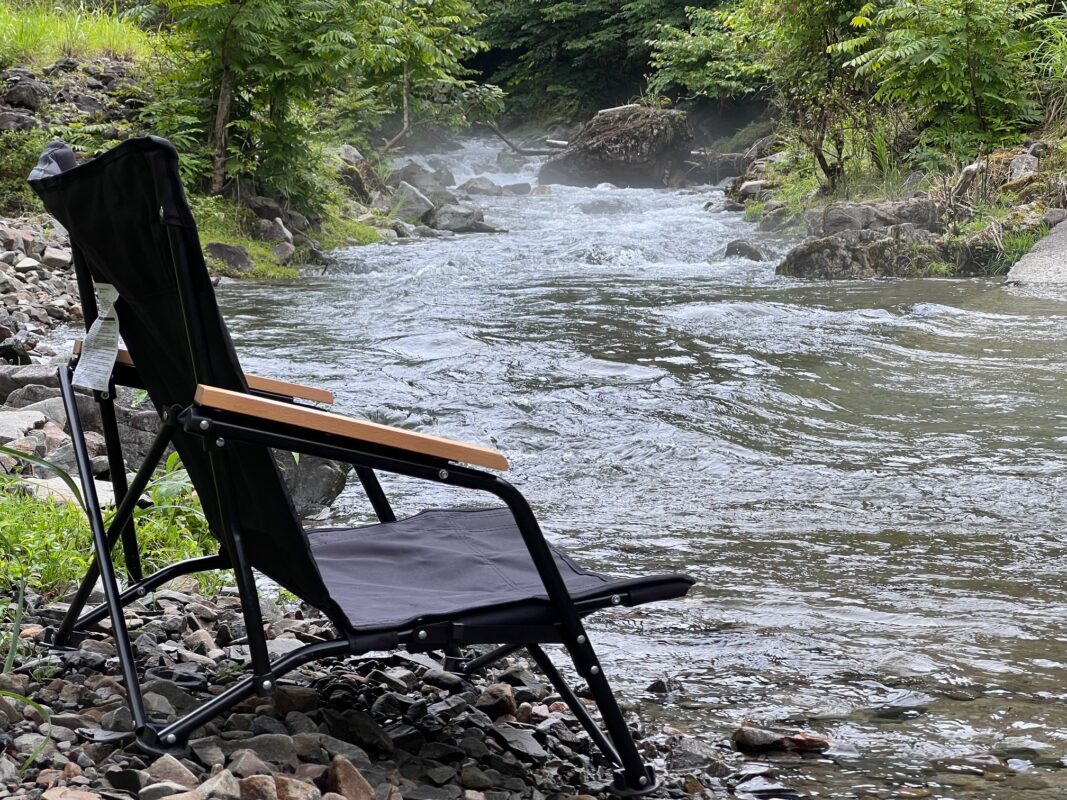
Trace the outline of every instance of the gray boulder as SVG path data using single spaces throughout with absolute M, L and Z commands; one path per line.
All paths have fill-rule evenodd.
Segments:
M 909 277 L 921 272 L 921 267 L 944 258 L 939 241 L 933 234 L 913 224 L 906 223 L 882 229 L 862 230 L 849 230 L 803 243 L 790 251 L 776 270 L 776 274 L 806 279 L 859 279 L 881 277 Z
M 11 106 L 37 111 L 48 98 L 49 90 L 47 84 L 35 79 L 27 78 L 18 81 L 7 89 L 3 96 L 3 101 Z
M 484 224 L 484 215 L 481 209 L 470 203 L 450 203 L 433 210 L 427 220 L 429 225 L 434 229 L 451 231 L 456 233 L 467 232 L 484 232 L 490 227 Z
M 344 162 L 352 166 L 357 166 L 365 160 L 359 150 L 351 144 L 342 144 L 338 151 L 338 157 Z
M 0 111 L 0 131 L 29 131 L 37 128 L 37 121 L 30 113 L 14 111 Z
M 646 187 L 663 187 L 685 171 L 685 163 L 690 156 L 691 135 L 685 111 L 629 105 L 600 112 L 581 129 L 563 152 L 550 158 L 543 164 L 539 173 L 539 182 L 587 186 L 608 182 L 621 186 Z
M 259 237 L 265 241 L 272 242 L 287 242 L 292 243 L 293 239 L 293 235 L 286 227 L 279 216 L 271 220 L 261 219 L 257 221 L 257 226 Z
M 26 409 L 18 410 L 5 410 L 0 411 L 0 444 L 6 444 L 26 436 L 28 432 L 43 425 L 46 421 L 46 416 L 39 411 Z
M 503 188 L 484 176 L 476 176 L 457 187 L 460 191 L 474 195 L 501 196 L 504 192 Z
M 303 518 L 310 518 L 332 505 L 344 488 L 352 465 L 335 462 L 303 454 L 297 462 L 292 453 L 275 450 L 273 454 L 282 476 L 290 490 L 298 514 Z
M 242 246 L 215 242 L 209 242 L 205 247 L 205 252 L 210 256 L 222 262 L 225 266 L 238 272 L 247 272 L 253 270 L 254 264 L 246 249 Z
M 281 242 L 272 249 L 272 254 L 280 265 L 288 265 L 292 260 L 296 250 L 295 246 L 289 242 Z
M 1016 156 L 1011 160 L 1009 167 L 1008 181 L 1013 181 L 1035 173 L 1039 170 L 1039 160 L 1035 155 L 1028 153 L 1024 153 Z
M 434 208 L 434 203 L 416 187 L 405 181 L 400 181 L 393 196 L 393 216 L 405 220 L 423 220 Z
M 744 239 L 735 239 L 727 244 L 725 252 L 725 258 L 737 257 L 755 261 L 766 261 L 768 258 L 767 254 L 757 245 Z
M 877 230 L 905 224 L 911 224 L 919 228 L 930 231 L 940 230 L 938 208 L 934 202 L 927 198 L 912 198 L 898 201 L 861 203 L 845 202 L 831 204 L 823 212 L 822 233 L 828 236 L 848 230 Z

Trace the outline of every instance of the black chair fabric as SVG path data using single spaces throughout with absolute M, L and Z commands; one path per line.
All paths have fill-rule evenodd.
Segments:
M 355 630 L 402 629 L 418 621 L 426 625 L 435 620 L 453 620 L 469 625 L 547 625 L 556 621 L 544 587 L 509 509 L 503 508 L 467 510 L 428 510 L 400 521 L 349 529 L 323 529 L 309 532 L 312 553 L 333 599 L 340 605 Z M 640 592 L 641 602 L 683 596 L 693 582 L 687 576 L 665 575 L 620 581 L 582 568 L 565 555 L 554 549 L 555 562 L 573 598 L 578 601 L 601 599 L 617 593 Z

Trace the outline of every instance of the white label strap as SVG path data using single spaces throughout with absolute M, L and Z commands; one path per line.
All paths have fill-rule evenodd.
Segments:
M 113 285 L 105 283 L 96 283 L 95 287 L 98 298 L 98 316 L 85 335 L 78 363 L 71 382 L 78 387 L 102 392 L 107 391 L 119 348 L 119 323 L 114 304 L 118 297 L 118 293 Z

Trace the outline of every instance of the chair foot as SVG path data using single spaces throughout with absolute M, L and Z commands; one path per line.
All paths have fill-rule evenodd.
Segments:
M 660 788 L 660 784 L 651 765 L 645 765 L 645 776 L 639 779 L 637 786 L 631 786 L 627 780 L 625 769 L 615 770 L 613 783 L 609 790 L 612 795 L 623 798 L 639 797 L 653 793 Z M 644 784 L 640 784 L 643 779 Z

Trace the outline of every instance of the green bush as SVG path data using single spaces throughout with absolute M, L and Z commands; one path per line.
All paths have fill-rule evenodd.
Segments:
M 1026 127 L 1040 120 L 1039 108 L 1034 98 L 1033 38 L 1032 25 L 1045 11 L 1035 0 L 903 0 L 880 7 L 868 2 L 851 22 L 862 34 L 832 47 L 830 51 L 853 55 L 847 65 L 855 69 L 857 76 L 876 83 L 875 98 L 897 106 L 912 117 L 926 141 L 961 156 L 970 157 L 983 145 L 986 149 L 1017 141 Z
M 28 212 L 41 210 L 41 205 L 27 183 L 27 177 L 34 166 L 49 138 L 44 131 L 8 131 L 0 132 L 0 214 L 12 216 Z

